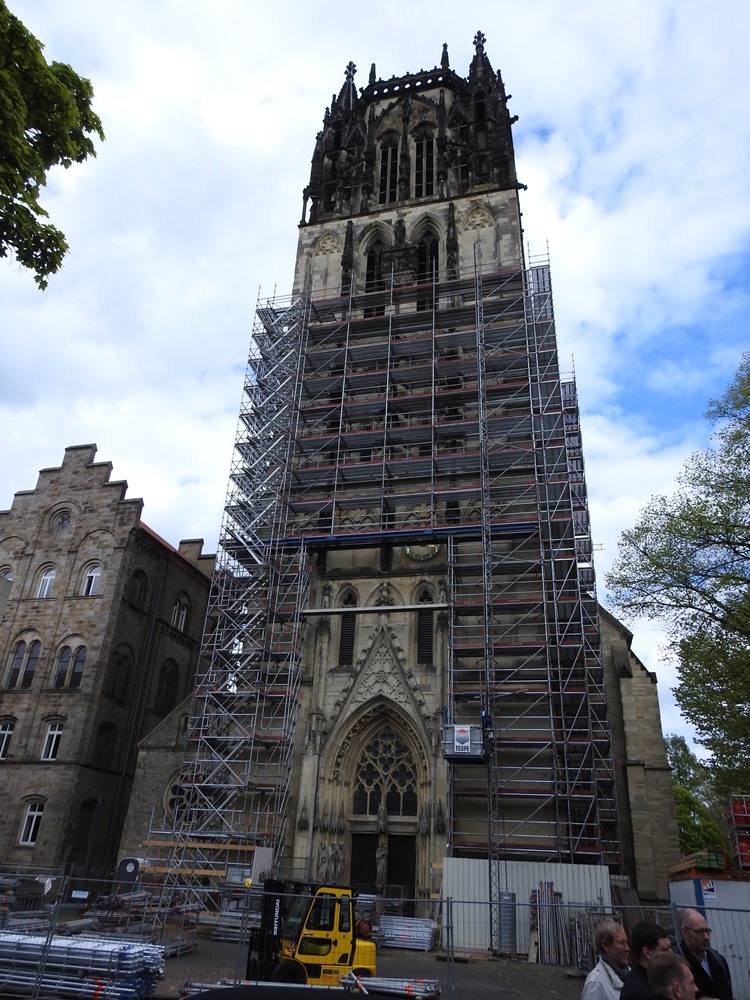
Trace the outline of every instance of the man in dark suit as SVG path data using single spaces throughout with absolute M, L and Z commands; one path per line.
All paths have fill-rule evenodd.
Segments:
M 719 1000 L 733 1000 L 731 981 L 728 965 L 724 957 L 709 947 L 711 931 L 705 919 L 697 910 L 688 908 L 681 911 L 680 917 L 681 951 L 688 963 L 698 988 L 698 997 L 710 997 Z
M 653 1000 L 654 994 L 648 982 L 647 971 L 654 956 L 660 953 L 672 950 L 672 943 L 667 930 L 650 921 L 641 921 L 634 925 L 630 933 L 631 970 L 620 993 L 620 1000 Z

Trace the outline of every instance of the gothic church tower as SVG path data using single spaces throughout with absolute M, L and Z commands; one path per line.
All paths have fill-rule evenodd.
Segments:
M 220 872 L 228 849 L 237 863 L 261 846 L 272 848 L 277 870 L 302 878 L 332 878 L 369 892 L 394 887 L 412 900 L 437 892 L 444 856 L 619 865 L 619 833 L 575 385 L 559 375 L 548 266 L 525 262 L 507 95 L 478 34 L 467 79 L 451 70 L 446 46 L 438 68 L 381 81 L 372 67 L 367 87 L 357 91 L 352 63 L 317 138 L 303 208 L 292 298 L 265 302 L 258 308 L 204 651 L 211 664 L 199 681 L 187 733 L 190 763 L 183 777 L 185 809 L 177 819 L 181 849 L 170 872 Z

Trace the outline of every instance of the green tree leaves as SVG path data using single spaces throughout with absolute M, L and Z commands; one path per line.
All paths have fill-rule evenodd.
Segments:
M 606 578 L 615 605 L 625 616 L 643 616 L 665 623 L 678 664 L 679 683 L 674 692 L 682 711 L 698 731 L 700 741 L 711 751 L 717 787 L 721 792 L 750 790 L 750 354 L 745 355 L 732 383 L 721 398 L 710 402 L 706 417 L 717 424 L 713 448 L 692 455 L 678 479 L 678 489 L 672 497 L 653 496 L 634 528 L 621 534 L 617 561 Z
M 43 54 L 43 46 L 8 9 L 4 0 L 0 0 L 0 256 L 11 254 L 24 266 L 31 269 L 40 288 L 46 288 L 47 276 L 58 271 L 68 247 L 64 234 L 50 223 L 43 221 L 48 214 L 39 202 L 40 190 L 46 183 L 48 169 L 56 165 L 68 166 L 96 155 L 93 136 L 104 139 L 101 121 L 91 108 L 93 90 L 89 81 L 78 76 L 70 66 L 55 62 L 48 64 Z

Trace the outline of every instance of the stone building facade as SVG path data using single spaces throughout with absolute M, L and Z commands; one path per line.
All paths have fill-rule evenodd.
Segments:
M 163 820 L 162 844 L 173 884 L 198 884 L 209 870 L 224 878 L 228 862 L 249 863 L 255 846 L 272 846 L 279 872 L 301 878 L 340 879 L 369 892 L 396 886 L 410 899 L 430 899 L 438 890 L 444 857 L 605 865 L 647 879 L 659 831 L 673 819 L 668 809 L 647 817 L 637 780 L 635 746 L 612 719 L 643 680 L 616 625 L 605 650 L 597 602 L 575 384 L 560 377 L 548 264 L 526 261 L 508 101 L 501 75 L 491 66 L 480 31 L 466 78 L 452 70 L 446 46 L 435 69 L 379 80 L 373 65 L 366 86 L 357 89 L 353 63 L 325 113 L 304 195 L 291 300 L 269 300 L 257 313 L 212 601 L 217 625 L 205 638 L 205 670 L 189 715 L 184 782 L 165 775 L 168 792 L 149 789 Z M 627 719 L 640 722 L 644 705 L 655 728 L 641 785 L 655 793 L 654 775 L 663 766 L 655 691 L 650 682 Z M 663 870 L 654 870 L 654 891 L 663 896 Z M 632 683 L 622 683 L 622 664 L 633 671 Z
M 10 866 L 67 867 L 81 874 L 106 871 L 114 865 L 131 789 L 138 740 L 155 727 L 191 691 L 197 666 L 214 557 L 202 553 L 202 540 L 186 540 L 175 549 L 141 521 L 143 500 L 126 498 L 127 483 L 110 480 L 112 463 L 95 461 L 96 445 L 67 447 L 61 467 L 42 469 L 35 489 L 16 493 L 11 509 L 0 513 L 0 574 L 10 585 L 9 599 L 0 623 L 0 856 Z

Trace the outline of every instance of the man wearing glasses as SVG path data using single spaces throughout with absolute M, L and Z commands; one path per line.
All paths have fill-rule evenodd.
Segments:
M 680 915 L 681 951 L 688 963 L 698 988 L 697 997 L 710 997 L 719 1000 L 733 1000 L 731 981 L 728 965 L 724 957 L 709 947 L 711 931 L 705 919 L 697 910 L 688 908 L 682 910 Z

